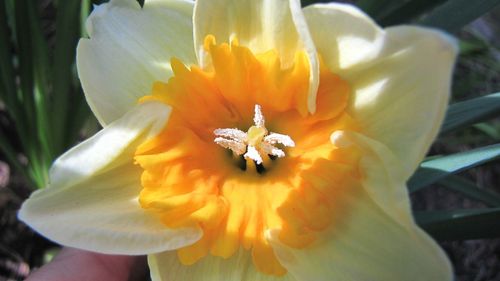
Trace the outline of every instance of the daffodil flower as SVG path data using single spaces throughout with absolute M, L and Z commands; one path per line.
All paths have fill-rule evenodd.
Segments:
M 413 221 L 405 183 L 423 158 L 439 129 L 449 97 L 451 74 L 457 50 L 454 40 L 439 31 L 411 26 L 381 28 L 354 6 L 339 4 L 318 4 L 301 9 L 299 0 L 146 0 L 143 8 L 134 0 L 113 0 L 95 8 L 87 22 L 88 38 L 80 40 L 77 52 L 78 71 L 87 100 L 103 129 L 56 160 L 51 170 L 48 188 L 35 192 L 20 209 L 20 218 L 43 235 L 63 245 L 104 253 L 147 256 L 153 280 L 451 280 L 451 266 L 443 251 Z

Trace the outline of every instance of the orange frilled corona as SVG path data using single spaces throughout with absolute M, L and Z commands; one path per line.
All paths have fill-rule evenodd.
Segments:
M 254 55 L 248 48 L 238 45 L 237 41 L 217 45 L 213 36 L 206 36 L 205 47 L 212 64 L 207 70 L 192 66 L 188 68 L 180 60 L 172 59 L 174 75 L 167 83 L 155 82 L 151 95 L 142 98 L 140 102 L 157 101 L 167 104 L 172 108 L 169 120 L 161 133 L 139 146 L 134 159 L 143 169 L 141 181 L 143 188 L 139 198 L 141 207 L 158 215 L 167 227 L 197 226 L 203 229 L 203 237 L 196 243 L 178 250 L 178 257 L 183 264 L 190 265 L 207 255 L 229 258 L 241 248 L 250 251 L 256 268 L 262 272 L 274 275 L 284 275 L 287 271 L 278 261 L 265 238 L 268 229 L 281 229 L 280 238 L 283 243 L 296 248 L 303 248 L 316 241 L 319 234 L 328 227 L 334 227 L 336 193 L 343 192 L 359 177 L 357 166 L 359 155 L 354 147 L 336 147 L 330 139 L 333 132 L 347 129 L 356 131 L 356 125 L 346 111 L 351 89 L 348 83 L 322 66 L 320 72 L 320 83 L 317 95 L 317 110 L 313 115 L 306 110 L 309 80 L 309 65 L 305 53 L 297 52 L 293 66 L 284 69 L 275 50 Z

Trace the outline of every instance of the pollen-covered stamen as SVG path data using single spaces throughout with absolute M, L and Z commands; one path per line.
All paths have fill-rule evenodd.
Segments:
M 256 127 L 260 127 L 265 128 L 265 120 L 261 110 L 261 106 L 259 105 L 255 105 L 254 112 L 254 118 L 253 120 Z
M 240 142 L 236 140 L 227 139 L 220 137 L 214 138 L 214 142 L 225 148 L 231 149 L 235 154 L 240 155 L 244 154 L 246 150 L 246 145 L 242 142 Z
M 261 148 L 266 154 L 278 157 L 284 157 L 285 155 L 284 151 L 268 143 L 262 143 Z
M 254 126 L 251 126 L 246 133 L 236 128 L 218 129 L 214 130 L 214 134 L 216 135 L 214 142 L 225 148 L 231 149 L 236 155 L 243 155 L 245 159 L 253 160 L 257 164 L 262 164 L 265 157 L 269 156 L 273 156 L 281 158 L 285 156 L 285 152 L 281 149 L 275 146 L 276 143 L 288 147 L 294 147 L 295 145 L 294 141 L 287 135 L 275 133 L 269 133 L 265 126 L 265 120 L 260 105 L 255 105 L 253 122 L 254 120 Z
M 233 128 L 228 128 L 226 129 L 218 129 L 214 130 L 214 134 L 217 136 L 214 140 L 214 142 L 220 145 L 225 148 L 232 150 L 236 155 L 243 155 L 246 151 L 246 144 L 247 134 L 239 129 Z
M 265 137 L 264 140 L 267 143 L 274 144 L 278 143 L 289 147 L 294 147 L 295 145 L 294 141 L 287 135 L 280 134 L 276 133 L 271 133 Z
M 217 136 L 232 139 L 230 140 L 240 141 L 244 141 L 246 138 L 246 133 L 236 128 L 231 128 L 227 129 L 218 129 L 214 130 L 214 134 Z
M 247 151 L 244 155 L 245 159 L 250 159 L 254 161 L 258 164 L 262 164 L 263 160 L 261 155 L 259 151 L 253 146 L 248 144 Z

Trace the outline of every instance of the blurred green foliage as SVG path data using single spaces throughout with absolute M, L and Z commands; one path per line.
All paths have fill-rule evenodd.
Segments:
M 77 0 L 57 1 L 5 0 L 0 5 L 0 99 L 9 115 L 13 130 L 0 132 L 0 149 L 10 163 L 34 186 L 40 188 L 46 184 L 48 179 L 48 169 L 55 158 L 77 142 L 83 124 L 89 118 L 90 113 L 76 75 L 75 60 L 76 45 L 83 32 L 83 23 L 90 10 L 90 2 Z M 44 13 L 51 12 L 51 7 L 55 12 L 55 22 L 43 18 Z

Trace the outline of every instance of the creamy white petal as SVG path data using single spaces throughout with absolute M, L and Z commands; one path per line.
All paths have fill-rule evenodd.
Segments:
M 215 257 L 210 255 L 203 258 L 193 265 L 187 266 L 181 264 L 175 251 L 161 253 L 148 256 L 148 261 L 151 273 L 151 277 L 153 281 L 197 281 L 201 280 L 206 281 L 292 281 L 296 280 L 289 274 L 282 277 L 277 277 L 261 273 L 256 270 L 253 264 L 250 252 L 248 251 L 240 250 L 228 259 L 224 259 L 219 257 Z
M 187 16 L 192 18 L 193 8 L 194 4 L 192 0 L 146 0 L 143 2 L 145 2 L 144 6 L 148 9 L 159 9 L 157 8 L 164 9 L 171 9 L 182 13 L 186 15 Z
M 309 5 L 304 9 L 304 13 L 311 32 L 312 38 L 321 57 L 330 70 L 342 76 L 348 71 L 360 64 L 373 60 L 378 54 L 383 41 L 384 31 L 369 17 L 356 7 L 351 5 L 334 3 Z
M 308 55 L 310 66 L 310 78 L 308 106 L 311 112 L 315 112 L 315 98 L 318 85 L 319 65 L 317 57 L 317 53 L 298 0 L 241 0 L 237 1 L 227 0 L 198 0 L 195 5 L 194 18 L 194 41 L 199 64 L 204 67 L 209 67 L 210 63 L 204 49 L 204 40 L 207 35 L 214 35 L 218 43 L 229 42 L 236 37 L 241 45 L 249 48 L 255 53 L 261 53 L 273 49 L 277 51 L 285 68 L 291 66 L 297 51 L 304 51 Z
M 416 226 L 411 215 L 409 200 L 402 173 L 398 168 L 399 161 L 388 148 L 381 143 L 355 132 L 343 131 L 335 131 L 330 138 L 336 147 L 356 147 L 361 150 L 360 171 L 362 180 L 359 186 L 353 186 L 337 194 L 332 212 L 333 224 L 314 244 L 303 249 L 295 249 L 287 246 L 279 241 L 279 230 L 270 230 L 267 235 L 281 263 L 299 280 L 315 280 L 350 281 L 369 280 L 374 281 L 427 280 L 432 281 L 451 280 L 452 276 L 451 265 L 443 252 L 434 241 Z
M 136 146 L 155 134 L 165 125 L 170 109 L 162 104 L 154 103 L 147 103 L 137 107 L 105 128 L 93 137 L 72 149 L 58 159 L 51 168 L 49 186 L 32 194 L 24 203 L 18 217 L 44 236 L 62 245 L 110 254 L 146 254 L 179 248 L 197 241 L 202 235 L 201 230 L 193 228 L 167 229 L 154 214 L 147 212 L 139 206 L 138 194 L 142 188 L 140 182 L 141 168 L 134 164 L 133 156 Z
M 196 63 L 196 59 L 193 47 L 192 18 L 193 2 L 180 0 L 159 0 L 147 1 L 142 9 L 136 0 L 111 0 L 110 2 L 95 7 L 86 24 L 90 39 L 81 39 L 77 48 L 77 66 L 79 75 L 88 103 L 101 124 L 105 125 L 118 118 L 135 105 L 138 98 L 151 93 L 153 81 L 167 81 L 172 74 L 170 60 L 173 56 L 188 64 Z
M 290 248 L 279 241 L 279 230 L 269 231 L 267 235 L 279 260 L 297 280 L 334 281 L 358 281 L 362 280 L 379 281 L 416 281 L 420 280 L 433 281 L 452 281 L 451 267 L 444 253 L 428 236 L 415 226 L 405 227 L 392 219 L 371 200 L 370 196 L 361 189 L 356 192 L 348 192 L 339 196 L 338 201 L 342 207 L 337 210 L 337 218 L 323 238 L 314 244 L 303 249 Z
M 456 44 L 446 35 L 436 31 L 416 27 L 402 26 L 386 29 L 386 46 L 375 64 L 349 78 L 354 89 L 354 98 L 349 110 L 368 136 L 385 144 L 400 159 L 404 169 L 405 177 L 409 177 L 423 159 L 436 136 L 444 118 L 451 88 L 452 71 L 457 53 Z
M 449 36 L 436 30 L 406 26 L 393 27 L 383 30 L 378 27 L 364 14 L 355 7 L 335 4 L 313 6 L 306 9 L 305 14 L 318 50 L 330 70 L 336 72 L 349 82 L 354 91 L 348 111 L 360 124 L 364 133 L 386 145 L 402 161 L 404 177 L 409 177 L 421 161 L 435 137 L 443 119 L 450 91 L 451 75 L 457 52 L 456 42 Z M 328 36 L 325 32 L 332 32 Z
M 66 186 L 74 185 L 104 170 L 112 168 L 133 161 L 136 146 L 143 141 L 159 133 L 165 125 L 170 114 L 171 109 L 167 106 L 163 104 L 154 102 L 148 102 L 137 106 L 127 113 L 121 118 L 109 125 L 89 139 L 74 147 L 55 160 L 49 172 L 50 183 L 49 188 L 62 188 Z
M 362 186 L 372 199 L 389 216 L 400 223 L 411 226 L 413 223 L 408 191 L 405 185 L 406 179 L 402 170 L 402 166 L 400 160 L 383 144 L 358 133 L 350 131 L 335 131 L 331 136 L 331 140 L 334 145 L 338 147 L 355 146 L 361 151 L 362 155 L 359 164 L 359 169 L 362 174 L 363 178 Z

